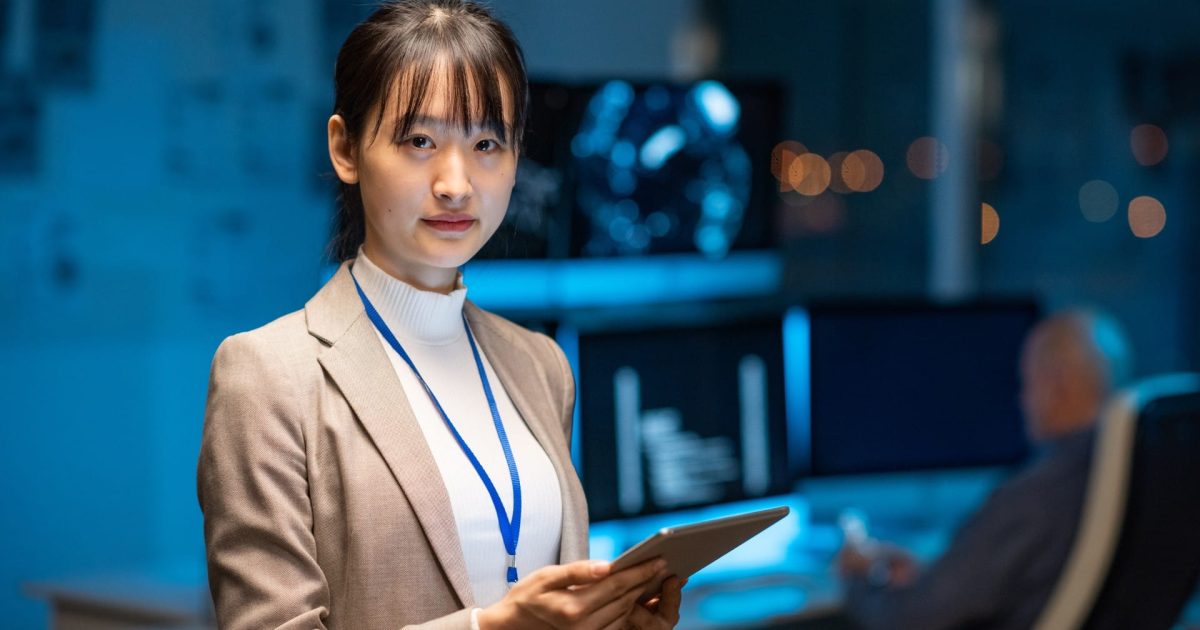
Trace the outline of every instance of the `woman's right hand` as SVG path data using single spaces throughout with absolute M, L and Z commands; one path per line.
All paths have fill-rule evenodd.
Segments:
M 648 561 L 610 575 L 609 563 L 585 560 L 564 565 L 548 566 L 534 572 L 517 582 L 502 600 L 478 613 L 477 620 L 480 630 L 498 630 L 546 627 L 596 630 L 622 627 L 643 593 L 643 589 L 653 578 L 665 576 L 665 562 L 661 560 Z

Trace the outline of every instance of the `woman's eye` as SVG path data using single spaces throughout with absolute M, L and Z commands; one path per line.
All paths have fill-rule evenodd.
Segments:
M 497 141 L 490 139 L 485 139 L 476 144 L 476 149 L 483 152 L 493 152 L 499 148 L 499 144 Z
M 433 146 L 431 139 L 425 136 L 412 136 L 405 143 L 417 149 L 427 149 Z

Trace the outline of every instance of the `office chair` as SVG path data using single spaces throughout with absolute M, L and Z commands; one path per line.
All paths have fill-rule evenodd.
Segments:
M 1177 619 L 1200 579 L 1200 374 L 1174 374 L 1147 379 L 1117 394 L 1105 409 L 1100 420 L 1080 524 L 1068 561 L 1035 627 L 1039 630 L 1168 629 Z

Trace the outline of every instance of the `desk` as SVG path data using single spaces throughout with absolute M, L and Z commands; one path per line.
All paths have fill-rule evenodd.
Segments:
M 685 590 L 679 627 L 686 630 L 731 630 L 735 628 L 848 628 L 843 615 L 843 587 L 832 566 L 843 539 L 836 521 L 844 502 L 829 501 L 834 507 L 816 514 L 810 501 L 799 496 L 769 498 L 732 506 L 721 506 L 620 522 L 594 524 L 592 528 L 592 557 L 610 559 L 663 526 L 697 521 L 784 504 L 791 508 L 789 516 L 691 578 Z M 939 516 L 914 522 L 911 518 L 885 515 L 875 520 L 874 534 L 910 549 L 921 561 L 930 561 L 943 551 L 960 515 L 967 507 L 939 512 Z M 965 500 L 975 503 L 978 493 L 971 493 Z M 915 504 L 930 505 L 929 500 Z
M 47 601 L 51 610 L 49 629 L 61 630 L 215 630 L 207 584 L 172 584 L 146 577 L 123 575 L 106 577 L 100 576 L 68 580 L 27 583 L 22 588 L 28 596 Z
M 48 602 L 51 608 L 50 629 L 55 630 L 216 630 L 209 605 L 207 586 L 167 586 L 144 579 L 121 577 L 112 579 L 96 578 L 26 584 L 24 590 L 28 595 Z M 778 574 L 752 577 L 726 582 L 710 582 L 687 588 L 681 612 L 681 630 L 714 630 L 725 628 L 843 628 L 840 587 L 832 574 Z
M 717 582 L 686 589 L 681 612 L 680 628 L 684 630 L 715 630 L 729 628 L 759 628 L 764 630 L 779 628 L 849 628 L 843 614 L 841 585 L 832 573 L 818 574 L 773 574 L 726 582 Z
M 844 628 L 841 585 L 830 568 L 842 537 L 835 523 L 838 512 L 847 505 L 875 505 L 889 500 L 896 505 L 876 520 L 876 534 L 914 550 L 919 558 L 928 559 L 940 552 L 953 526 L 978 500 L 991 483 L 977 483 L 966 491 L 937 476 L 932 482 L 924 478 L 907 486 L 889 481 L 873 490 L 861 490 L 862 483 L 809 484 L 806 494 L 756 500 L 733 506 L 721 506 L 612 524 L 593 524 L 592 556 L 607 560 L 661 527 L 785 504 L 793 514 L 693 578 L 685 590 L 680 628 L 702 630 L 745 628 Z M 193 567 L 159 570 L 160 575 L 101 577 L 41 582 L 25 586 L 26 593 L 50 603 L 54 630 L 107 630 L 119 628 L 208 630 L 215 627 L 201 561 Z M 933 517 L 914 524 L 906 518 L 916 504 Z

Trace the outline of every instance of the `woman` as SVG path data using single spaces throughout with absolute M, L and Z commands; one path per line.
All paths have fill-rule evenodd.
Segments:
M 335 73 L 336 103 L 327 127 L 330 158 L 343 187 L 334 252 L 344 262 L 332 279 L 299 311 L 223 342 L 214 357 L 199 470 L 199 495 L 204 514 L 210 582 L 219 621 L 223 628 L 393 628 L 417 624 L 435 628 L 670 627 L 677 621 L 681 583 L 673 577 L 649 606 L 636 603 L 645 586 L 664 571 L 656 562 L 610 574 L 607 563 L 587 562 L 587 507 L 568 454 L 575 389 L 569 367 L 555 343 L 467 303 L 458 268 L 482 248 L 505 214 L 514 179 L 526 108 L 527 82 L 521 51 L 510 30 L 480 7 L 460 0 L 413 0 L 385 5 L 352 32 L 339 53 Z

